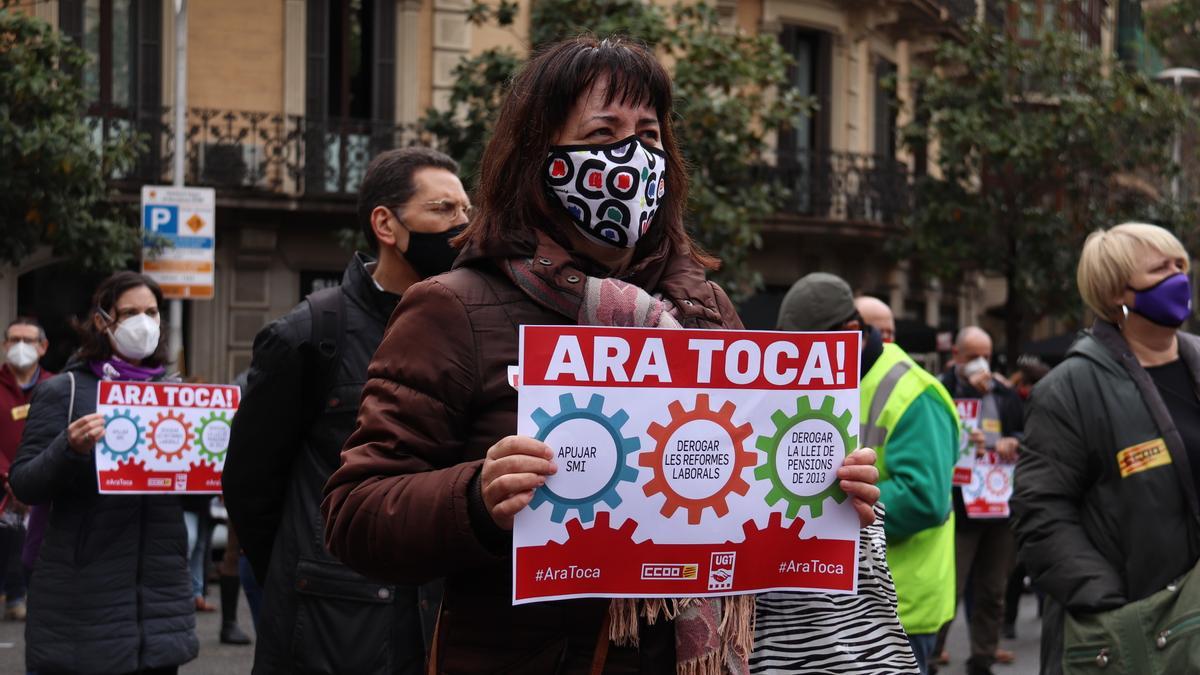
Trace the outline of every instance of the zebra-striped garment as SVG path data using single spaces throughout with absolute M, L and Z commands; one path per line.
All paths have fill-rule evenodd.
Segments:
M 886 562 L 886 544 L 883 527 L 883 509 L 878 503 L 875 508 L 876 522 L 861 532 L 859 559 L 858 595 L 774 592 L 758 595 L 756 605 L 755 641 L 749 664 L 753 673 L 851 674 L 856 675 L 906 675 L 919 673 L 909 642 L 897 616 L 897 601 L 893 580 Z

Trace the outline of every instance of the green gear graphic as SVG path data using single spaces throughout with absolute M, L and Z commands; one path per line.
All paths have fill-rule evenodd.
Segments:
M 774 505 L 782 499 L 788 502 L 786 513 L 787 518 L 796 518 L 801 506 L 808 505 L 810 519 L 822 516 L 824 499 L 831 498 L 838 503 L 844 502 L 846 495 L 835 480 L 826 488 L 817 494 L 809 496 L 798 495 L 790 491 L 778 473 L 776 455 L 788 432 L 799 423 L 809 420 L 821 420 L 833 426 L 841 436 L 847 455 L 855 449 L 858 437 L 849 432 L 853 414 L 848 410 L 839 416 L 834 414 L 834 397 L 825 397 L 818 409 L 811 408 L 807 396 L 796 399 L 797 410 L 794 415 L 790 415 L 779 409 L 770 417 L 776 428 L 773 436 L 759 436 L 756 442 L 757 449 L 767 454 L 766 462 L 755 469 L 755 477 L 760 480 L 770 480 L 772 487 L 764 499 L 770 505 Z
M 231 428 L 231 422 L 224 411 L 219 412 L 214 412 L 201 420 L 195 431 L 196 437 L 195 441 L 198 452 L 201 457 L 209 461 L 214 463 L 218 462 L 224 458 L 228 449 L 228 443 L 224 450 L 216 451 L 210 450 L 206 445 L 204 441 L 204 435 L 205 431 L 209 425 L 219 422 Z

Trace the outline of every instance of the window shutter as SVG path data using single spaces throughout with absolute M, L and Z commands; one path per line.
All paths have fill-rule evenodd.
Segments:
M 793 127 L 789 126 L 780 130 L 778 137 L 776 162 L 781 165 L 790 165 L 795 163 L 796 136 L 797 130 Z M 795 56 L 797 35 L 795 26 L 784 26 L 779 38 L 783 51 L 790 56 Z M 787 66 L 787 82 L 793 84 L 796 80 L 797 64 L 793 61 Z
M 328 116 L 328 73 L 329 49 L 327 32 L 329 24 L 330 0 L 307 0 L 306 33 L 306 116 L 311 120 L 322 120 Z
M 84 0 L 59 0 L 59 30 L 74 41 L 76 45 L 82 46 Z
M 374 49 L 372 75 L 372 121 L 390 123 L 395 120 L 396 44 L 396 0 L 376 0 L 373 25 L 374 37 L 373 43 Z
M 308 0 L 306 22 L 306 69 L 304 149 L 304 193 L 315 194 L 325 190 L 326 167 L 325 148 L 325 123 L 328 116 L 328 79 L 329 46 L 327 33 L 329 24 L 330 0 Z
M 155 0 L 141 0 L 135 3 L 135 25 L 133 54 L 134 82 L 134 114 L 136 127 L 149 136 L 148 141 L 151 151 L 141 154 L 138 171 L 140 176 L 162 178 L 162 152 L 157 150 L 162 147 L 164 131 L 162 97 L 162 33 L 163 29 L 162 2 Z

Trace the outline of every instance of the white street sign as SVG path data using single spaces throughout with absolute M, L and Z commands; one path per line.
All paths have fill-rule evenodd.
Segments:
M 215 250 L 215 191 L 211 188 L 191 188 L 147 185 L 142 188 L 142 221 L 143 242 L 142 271 L 160 285 L 166 298 L 177 299 L 212 299 L 214 290 Z M 166 245 L 158 254 L 152 253 L 156 238 Z

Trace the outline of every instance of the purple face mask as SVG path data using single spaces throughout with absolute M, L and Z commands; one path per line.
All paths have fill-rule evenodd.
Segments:
M 1170 328 L 1178 328 L 1192 314 L 1190 281 L 1185 273 L 1179 273 L 1167 277 L 1146 289 L 1128 288 L 1136 293 L 1134 304 L 1129 310 L 1142 316 L 1153 323 Z

